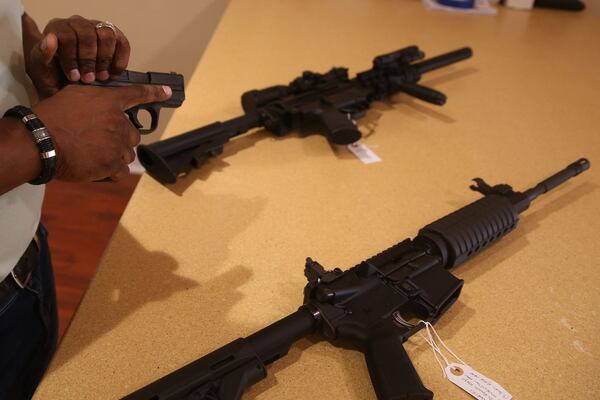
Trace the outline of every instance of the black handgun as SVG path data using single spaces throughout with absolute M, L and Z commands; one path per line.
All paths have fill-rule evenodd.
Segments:
M 245 338 L 240 338 L 127 396 L 122 400 L 239 400 L 246 388 L 264 378 L 268 372 L 266 366 L 287 354 L 291 345 L 302 337 L 315 333 L 335 344 L 344 347 L 349 344 L 363 352 L 374 389 L 379 400 L 430 400 L 434 395 L 423 384 L 402 344 L 423 327 L 422 320 L 433 324 L 449 309 L 459 296 L 464 282 L 449 271 L 486 249 L 516 228 L 520 216 L 536 198 L 589 168 L 589 161 L 582 158 L 528 190 L 519 193 L 506 184 L 491 186 L 477 177 L 471 189 L 483 194 L 482 198 L 420 229 L 415 239 L 407 239 L 345 271 L 339 268 L 328 270 L 309 258 L 303 270 L 308 282 L 304 290 L 304 303 L 298 311 Z
M 119 77 L 103 81 L 94 81 L 89 85 L 107 87 L 116 87 L 142 84 L 147 85 L 164 85 L 169 86 L 172 90 L 172 95 L 168 100 L 161 102 L 142 104 L 131 108 L 125 111 L 133 125 L 140 130 L 140 133 L 145 134 L 153 132 L 157 127 L 159 119 L 159 115 L 161 107 L 172 108 L 176 108 L 182 105 L 185 99 L 184 84 L 184 79 L 183 75 L 172 72 L 171 73 L 153 72 L 141 72 L 125 70 Z M 151 123 L 149 128 L 145 128 L 138 118 L 138 113 L 140 109 L 148 112 L 151 118 Z M 79 82 L 67 82 L 70 83 L 81 83 Z

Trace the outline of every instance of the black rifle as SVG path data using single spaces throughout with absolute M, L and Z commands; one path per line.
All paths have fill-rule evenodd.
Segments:
M 182 105 L 185 98 L 183 75 L 172 72 L 171 73 L 151 72 L 140 72 L 125 70 L 119 77 L 103 81 L 94 81 L 89 85 L 107 87 L 114 87 L 136 85 L 161 85 L 169 86 L 172 91 L 172 96 L 167 100 L 162 102 L 142 104 L 131 108 L 125 111 L 133 125 L 143 134 L 147 134 L 153 132 L 156 128 L 158 124 L 160 111 L 161 107 L 172 108 L 176 108 Z M 151 123 L 149 128 L 145 128 L 138 118 L 139 109 L 147 111 L 151 118 Z M 81 82 L 69 82 L 63 76 L 63 84 L 81 84 Z
M 150 175 L 162 183 L 174 183 L 179 175 L 202 165 L 208 158 L 222 153 L 224 144 L 234 137 L 254 128 L 261 127 L 281 137 L 293 129 L 315 130 L 324 134 L 332 144 L 350 144 L 360 139 L 361 135 L 353 120 L 363 116 L 373 101 L 385 99 L 401 91 L 433 104 L 443 105 L 447 97 L 439 91 L 417 84 L 422 74 L 468 58 L 472 55 L 472 50 L 466 47 L 417 63 L 412 63 L 424 58 L 424 53 L 415 45 L 391 53 L 375 57 L 372 69 L 357 74 L 355 78 L 349 79 L 347 68 L 334 68 L 324 74 L 307 71 L 288 85 L 278 85 L 259 90 L 252 90 L 242 94 L 242 105 L 245 115 L 222 122 L 217 122 L 159 142 L 138 147 L 138 157 Z
M 527 209 L 534 199 L 589 168 L 591 163 L 585 159 L 581 159 L 525 192 L 516 192 L 507 184 L 490 186 L 478 177 L 471 189 L 482 193 L 484 197 L 422 228 L 414 239 L 407 239 L 346 271 L 337 268 L 328 272 L 314 260 L 307 259 L 305 272 L 308 282 L 304 290 L 304 303 L 298 311 L 245 338 L 240 338 L 127 396 L 123 400 L 235 400 L 240 399 L 245 388 L 264 378 L 266 374 L 266 366 L 285 355 L 294 342 L 307 335 L 317 333 L 334 343 L 350 343 L 365 354 L 368 369 L 378 400 L 409 399 L 413 400 L 432 399 L 434 394 L 424 386 L 401 344 L 423 327 L 421 322 L 414 325 L 406 321 L 412 316 L 434 324 L 458 298 L 464 282 L 447 272 L 493 244 L 516 227 L 520 213 Z

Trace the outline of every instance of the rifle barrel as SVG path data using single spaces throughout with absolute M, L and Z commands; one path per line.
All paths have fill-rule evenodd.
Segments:
M 543 194 L 551 190 L 565 182 L 571 178 L 590 168 L 590 162 L 586 158 L 582 158 L 569 165 L 564 169 L 560 171 L 539 183 L 535 186 L 525 191 L 524 194 L 528 197 L 529 201 L 532 201 L 542 194 Z
M 415 64 L 414 65 L 420 73 L 425 73 L 435 69 L 441 68 L 454 63 L 472 57 L 472 49 L 469 47 L 465 47 L 460 49 L 459 49 L 446 53 L 440 55 Z

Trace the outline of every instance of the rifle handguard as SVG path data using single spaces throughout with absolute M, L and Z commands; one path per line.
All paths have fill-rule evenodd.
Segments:
M 488 247 L 516 227 L 519 215 L 509 198 L 499 195 L 488 195 L 426 226 L 420 230 L 417 239 L 428 239 L 434 242 L 440 250 L 446 268 L 450 269 L 462 263 L 475 254 Z

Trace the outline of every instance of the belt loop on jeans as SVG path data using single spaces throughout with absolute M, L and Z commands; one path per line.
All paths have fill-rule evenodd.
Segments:
M 30 270 L 24 280 L 22 280 L 15 274 L 14 270 L 15 269 L 11 270 L 11 275 L 15 283 L 22 289 L 24 289 L 29 282 L 31 278 L 32 274 L 32 270 L 31 272 Z
M 32 277 L 35 266 L 30 268 L 25 275 L 16 270 L 20 267 L 18 262 L 17 265 L 11 270 L 10 275 L 15 283 L 19 288 L 24 289 L 30 281 Z M 40 244 L 40 239 L 36 233 L 33 239 L 28 248 L 25 252 L 24 255 L 30 251 L 31 246 L 35 247 L 34 251 L 39 255 L 41 249 Z
M 38 252 L 41 251 L 41 247 L 40 243 L 41 243 L 38 233 L 39 232 L 36 232 L 33 238 L 34 241 L 37 247 Z

